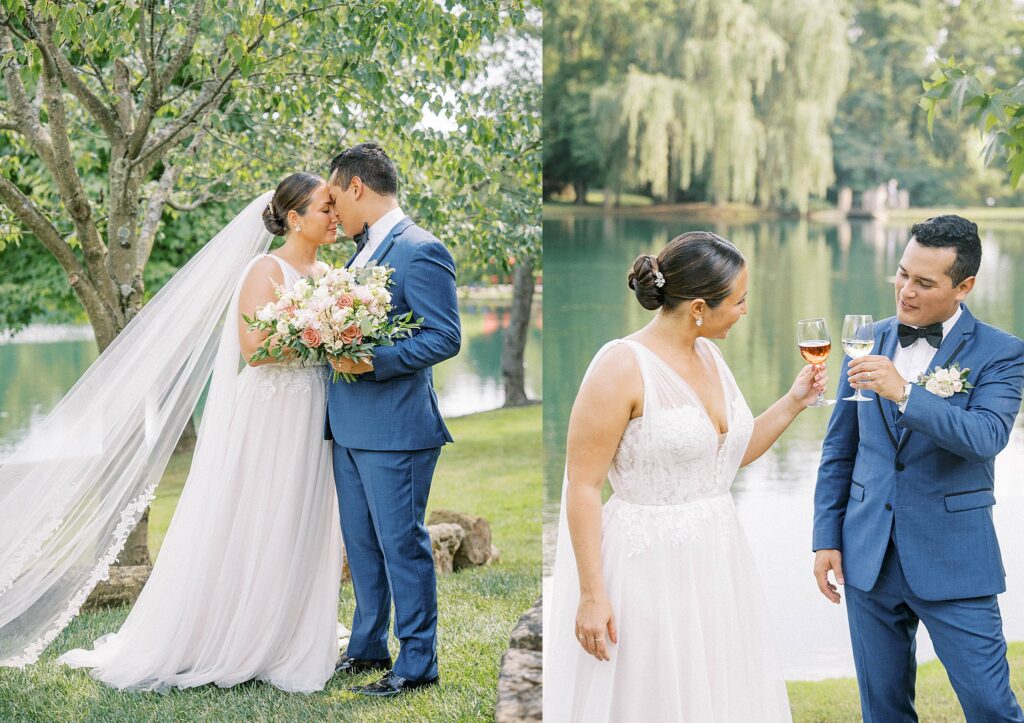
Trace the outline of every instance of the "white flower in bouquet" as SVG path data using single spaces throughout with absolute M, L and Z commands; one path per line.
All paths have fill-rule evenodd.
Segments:
M 368 304 L 373 301 L 373 294 L 366 286 L 358 285 L 352 291 L 352 295 L 357 299 L 364 304 Z
M 270 322 L 276 319 L 277 309 L 272 305 L 266 305 L 257 312 L 257 319 L 262 322 Z

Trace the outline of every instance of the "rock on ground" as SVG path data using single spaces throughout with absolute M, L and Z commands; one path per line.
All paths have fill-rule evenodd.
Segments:
M 455 556 L 453 569 L 458 570 L 468 567 L 485 565 L 491 560 L 493 547 L 491 540 L 491 530 L 488 522 L 485 518 L 455 511 L 441 509 L 432 511 L 428 521 L 428 525 L 444 523 L 456 523 L 465 531 L 465 536 Z
M 521 617 L 511 635 L 509 649 L 503 657 L 499 676 L 498 691 L 498 701 L 495 712 L 495 723 L 524 723 L 542 720 L 542 597 Z
M 455 555 L 465 536 L 463 528 L 454 523 L 429 524 L 428 529 L 430 535 L 436 574 L 447 574 L 453 572 Z
M 152 569 L 150 566 L 120 566 L 114 565 L 109 568 L 109 576 L 108 580 L 100 582 L 94 589 L 83 606 L 82 610 L 86 611 L 134 603 L 146 582 Z

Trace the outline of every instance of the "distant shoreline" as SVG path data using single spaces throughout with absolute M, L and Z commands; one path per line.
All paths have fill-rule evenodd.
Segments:
M 679 203 L 667 204 L 627 205 L 606 208 L 598 204 L 579 205 L 559 202 L 548 202 L 543 205 L 544 220 L 555 220 L 576 217 L 632 217 L 655 218 L 662 216 L 687 217 L 737 223 L 769 221 L 804 220 L 814 223 L 837 224 L 846 221 L 853 222 L 870 221 L 871 219 L 845 218 L 833 208 L 818 209 L 801 216 L 762 209 L 748 204 Z M 953 213 L 987 226 L 1024 223 L 1024 207 L 912 207 L 908 209 L 896 209 L 888 211 L 886 218 L 877 221 L 884 224 L 911 224 L 937 215 Z

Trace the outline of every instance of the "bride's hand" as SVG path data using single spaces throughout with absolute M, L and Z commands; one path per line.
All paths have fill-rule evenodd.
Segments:
M 819 393 L 824 393 L 828 381 L 827 368 L 823 365 L 806 365 L 797 375 L 788 393 L 789 399 L 799 406 L 801 410 L 805 408 L 816 400 Z
M 582 596 L 578 608 L 575 627 L 577 640 L 585 650 L 599 660 L 610 660 L 605 635 L 613 643 L 617 643 L 617 634 L 614 617 L 609 600 L 604 595 L 600 597 L 594 597 Z
M 366 361 L 355 362 L 346 358 L 336 359 L 330 357 L 329 361 L 334 370 L 339 373 L 358 374 L 362 374 L 370 372 L 374 369 L 372 362 Z

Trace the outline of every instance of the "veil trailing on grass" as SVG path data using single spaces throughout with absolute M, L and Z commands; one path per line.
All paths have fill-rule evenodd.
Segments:
M 192 467 L 214 466 L 229 426 L 241 356 L 237 327 L 237 290 L 254 258 L 268 249 L 271 240 L 260 215 L 273 195 L 269 191 L 252 202 L 179 270 L 103 352 L 42 423 L 37 425 L 0 467 L 0 666 L 22 667 L 33 662 L 75 616 L 96 584 L 104 578 L 148 505 L 180 435 L 208 380 L 212 378 Z

